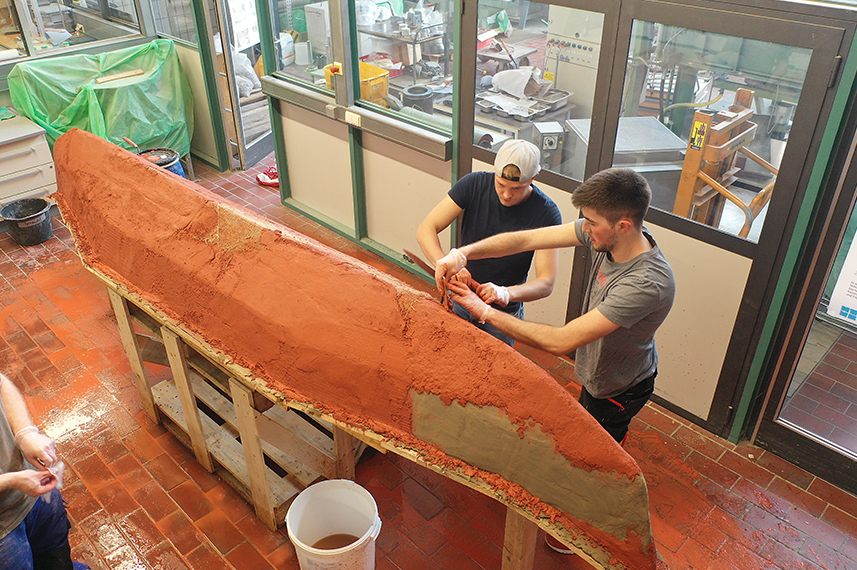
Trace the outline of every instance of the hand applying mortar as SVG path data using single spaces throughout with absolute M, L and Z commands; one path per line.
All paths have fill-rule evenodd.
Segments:
M 487 304 L 467 285 L 455 280 L 451 280 L 447 285 L 451 299 L 463 307 L 473 315 L 477 317 L 480 323 L 484 323 L 492 307 Z

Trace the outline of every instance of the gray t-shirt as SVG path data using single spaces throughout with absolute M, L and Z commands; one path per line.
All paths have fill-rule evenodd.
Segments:
M 0 492 L 0 540 L 20 524 L 29 512 L 37 499 L 29 496 L 16 489 L 8 489 Z M 30 467 L 23 455 L 16 445 L 14 435 L 8 421 L 2 401 L 0 399 L 0 473 L 6 473 L 20 471 Z
M 615 332 L 577 349 L 574 372 L 592 396 L 603 399 L 618 395 L 653 374 L 657 370 L 658 358 L 653 336 L 670 311 L 675 295 L 675 282 L 672 269 L 645 226 L 642 233 L 652 245 L 652 249 L 625 263 L 614 263 L 607 253 L 593 251 L 593 261 L 588 280 L 583 314 L 596 308 L 609 320 L 620 326 Z M 583 245 L 591 247 L 589 236 L 582 231 L 583 218 L 575 223 L 576 236 Z

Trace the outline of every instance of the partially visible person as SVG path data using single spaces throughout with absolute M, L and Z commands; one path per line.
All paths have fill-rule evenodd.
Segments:
M 38 428 L 33 425 L 20 392 L 6 376 L 0 373 L 0 570 L 88 570 L 88 566 L 71 560 L 68 538 L 69 523 L 58 485 L 60 481 L 62 464 L 57 462 L 55 447 L 52 439 L 40 433 Z
M 497 153 L 494 164 L 494 172 L 476 172 L 465 175 L 452 188 L 444 199 L 431 211 L 418 228 L 416 238 L 423 252 L 432 265 L 445 255 L 438 235 L 461 215 L 461 244 L 466 245 L 500 233 L 562 224 L 560 212 L 555 203 L 532 183 L 540 171 L 540 152 L 536 146 L 526 141 L 515 139 L 506 142 Z M 545 298 L 552 292 L 557 273 L 558 251 L 548 249 L 536 252 L 524 251 L 494 259 L 477 260 L 468 266 L 469 275 L 458 276 L 466 283 L 476 282 L 476 295 L 500 311 L 523 319 L 523 302 Z M 454 302 L 453 309 L 456 314 L 510 345 L 514 343 L 513 339 L 490 324 L 481 322 L 462 306 Z M 534 262 L 535 278 L 527 282 L 530 265 Z M 452 256 L 458 250 L 451 249 Z

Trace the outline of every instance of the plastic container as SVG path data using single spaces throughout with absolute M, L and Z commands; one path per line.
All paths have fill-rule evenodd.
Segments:
M 327 480 L 310 486 L 300 493 L 289 508 L 286 518 L 288 535 L 296 550 L 301 570 L 375 570 L 375 541 L 380 532 L 381 522 L 375 500 L 367 490 L 350 480 Z M 317 548 L 313 546 L 326 539 L 335 537 L 339 535 L 350 535 L 357 538 L 349 544 L 338 548 Z
M 360 61 L 359 64 L 360 73 L 361 99 L 366 100 L 379 105 L 387 106 L 384 98 L 388 96 L 388 85 L 389 71 L 377 66 Z M 332 63 L 324 67 L 327 88 L 332 89 L 332 83 L 333 67 L 339 67 L 338 63 Z
M 8 222 L 10 235 L 16 243 L 22 246 L 28 246 L 42 243 L 53 235 L 49 210 L 51 205 L 43 198 L 27 198 L 8 203 L 0 209 L 0 216 Z
M 138 154 L 148 154 L 161 157 L 157 161 L 153 161 L 153 163 L 179 176 L 186 178 L 180 160 L 179 152 L 166 148 L 155 148 L 142 151 Z

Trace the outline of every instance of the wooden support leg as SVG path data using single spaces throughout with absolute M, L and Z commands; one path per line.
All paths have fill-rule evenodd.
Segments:
M 147 377 L 144 365 L 131 323 L 130 316 L 126 300 L 113 289 L 107 288 L 110 302 L 117 320 L 121 340 L 126 353 L 129 359 L 135 381 L 144 409 L 155 424 L 160 422 L 159 415 Z
M 178 394 L 196 459 L 205 468 L 210 472 L 214 472 L 214 466 L 205 441 L 204 433 L 196 401 L 190 381 L 187 360 L 187 349 L 185 344 L 176 334 L 166 327 L 162 327 L 161 332 Z
M 355 448 L 355 438 L 340 428 L 334 427 L 333 431 L 336 460 L 336 478 L 354 480 L 356 473 L 356 460 L 354 452 Z
M 267 480 L 265 463 L 252 402 L 252 391 L 230 377 L 230 389 L 237 417 L 242 446 L 249 476 L 252 496 L 257 516 L 272 530 L 277 530 L 277 525 L 271 500 L 270 487 Z
M 534 562 L 535 551 L 538 529 L 537 525 L 511 508 L 507 508 L 502 566 L 501 570 L 532 570 Z

